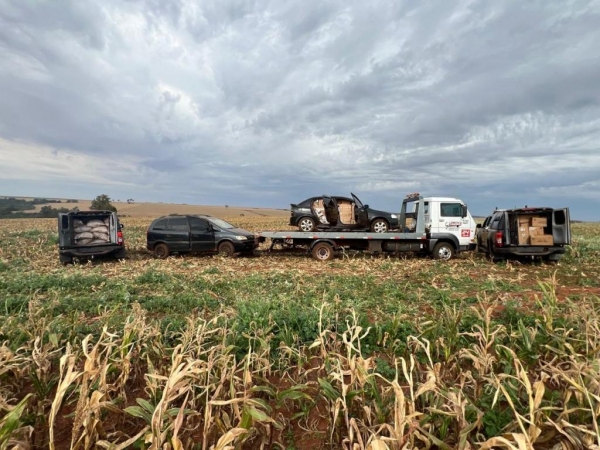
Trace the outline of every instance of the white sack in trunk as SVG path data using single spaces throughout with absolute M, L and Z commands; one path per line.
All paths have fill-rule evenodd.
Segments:
M 88 226 L 79 226 L 75 228 L 75 232 L 78 233 L 87 232 L 92 231 L 92 228 Z
M 91 228 L 90 232 L 91 231 L 94 233 L 103 233 L 108 234 L 108 227 L 103 225 L 101 226 L 96 226 L 92 228 Z
M 93 240 L 94 239 L 81 239 L 83 240 L 78 240 L 76 243 L 76 245 L 86 245 L 90 244 Z
M 93 228 L 97 226 L 104 226 L 104 222 L 102 220 L 94 219 L 87 222 L 87 226 L 89 226 Z
M 107 242 L 109 241 L 109 235 L 105 233 L 102 233 L 94 232 L 93 235 L 94 238 L 103 240 Z
M 75 240 L 88 239 L 93 239 L 94 237 L 93 233 L 91 232 L 83 232 L 75 235 Z

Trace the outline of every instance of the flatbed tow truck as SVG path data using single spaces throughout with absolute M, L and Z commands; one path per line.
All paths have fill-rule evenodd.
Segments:
M 362 251 L 375 254 L 387 252 L 392 253 L 404 253 L 409 252 L 430 255 L 435 259 L 448 260 L 463 251 L 471 251 L 476 248 L 475 239 L 476 224 L 463 201 L 455 198 L 437 197 L 424 198 L 418 193 L 408 194 L 403 201 L 399 217 L 399 230 L 381 233 L 347 230 L 302 232 L 298 231 L 263 231 L 258 233 L 259 242 L 264 242 L 270 238 L 270 252 L 277 247 L 283 250 L 305 248 L 316 260 L 325 261 L 333 259 L 336 253 L 345 250 Z

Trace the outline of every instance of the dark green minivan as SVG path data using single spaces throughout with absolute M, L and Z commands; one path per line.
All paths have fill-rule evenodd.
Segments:
M 147 249 L 153 252 L 156 258 L 163 259 L 174 253 L 204 252 L 211 253 L 219 253 L 227 256 L 231 256 L 236 253 L 251 254 L 258 245 L 258 240 L 253 233 L 239 228 L 221 219 L 206 215 L 170 215 L 155 219 L 147 230 Z

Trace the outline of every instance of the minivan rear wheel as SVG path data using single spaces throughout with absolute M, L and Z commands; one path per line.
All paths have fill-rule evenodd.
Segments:
M 164 259 L 168 257 L 170 253 L 169 247 L 165 244 L 164 243 L 160 243 L 155 246 L 153 252 L 155 257 L 159 259 Z

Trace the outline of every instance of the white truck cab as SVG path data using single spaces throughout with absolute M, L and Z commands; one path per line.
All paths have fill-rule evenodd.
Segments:
M 458 251 L 474 250 L 476 246 L 476 224 L 465 203 L 460 199 L 448 197 L 424 197 L 424 217 L 425 227 L 429 234 L 432 241 L 445 240 L 450 240 L 455 246 Z

